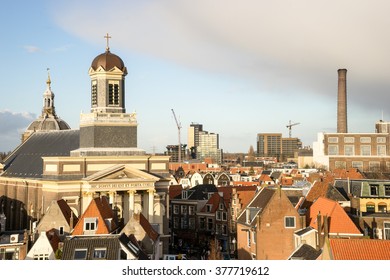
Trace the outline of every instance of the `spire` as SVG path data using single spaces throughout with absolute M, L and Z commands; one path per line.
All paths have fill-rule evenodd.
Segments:
M 50 71 L 50 68 L 47 68 L 48 77 L 46 83 L 48 87 L 49 90 L 51 87 Z
M 46 81 L 47 87 L 43 95 L 43 103 L 42 116 L 46 116 L 47 117 L 49 116 L 56 117 L 55 109 L 54 104 L 54 94 L 51 89 L 51 85 L 50 70 L 51 69 L 47 68 L 47 79 Z
M 111 36 L 109 36 L 109 33 L 105 33 L 107 34 L 103 37 L 106 38 L 106 52 L 109 52 L 110 51 L 109 44 L 109 38 L 110 40 Z

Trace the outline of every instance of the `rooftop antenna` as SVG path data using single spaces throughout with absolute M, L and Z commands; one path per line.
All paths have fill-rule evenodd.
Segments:
M 177 119 L 175 113 L 173 109 L 171 109 L 174 116 L 178 131 L 178 145 L 179 143 L 178 150 L 178 162 L 181 163 L 181 148 L 180 131 L 182 127 L 180 123 Z

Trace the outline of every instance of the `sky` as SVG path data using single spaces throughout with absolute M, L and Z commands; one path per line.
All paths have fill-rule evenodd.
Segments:
M 377 0 L 374 5 L 369 1 L 343 0 L 334 1 L 284 0 L 265 1 L 261 0 L 144 0 L 78 1 L 74 0 L 38 1 L 7 0 L 2 2 L 0 21 L 2 28 L 0 60 L 3 65 L 0 69 L 0 151 L 10 151 L 19 145 L 21 134 L 32 121 L 40 115 L 43 104 L 43 94 L 46 88 L 47 71 L 49 67 L 55 101 L 56 114 L 74 129 L 79 129 L 80 112 L 90 112 L 90 79 L 88 71 L 93 59 L 106 49 L 105 33 L 110 33 L 110 51 L 122 58 L 128 71 L 126 78 L 126 109 L 128 113 L 136 112 L 138 120 L 138 147 L 148 152 L 164 152 L 167 145 L 178 144 L 178 131 L 172 108 L 181 124 L 181 143 L 187 143 L 187 130 L 192 122 L 203 124 L 204 130 L 219 134 L 220 146 L 225 152 L 248 152 L 251 145 L 256 148 L 257 133 L 282 133 L 283 137 L 290 136 L 287 126 L 290 122 L 299 124 L 292 127 L 292 137 L 299 137 L 305 146 L 312 146 L 319 132 L 337 132 L 337 69 L 347 68 L 348 132 L 375 132 L 375 123 L 381 119 L 389 121 L 390 62 L 389 1 Z

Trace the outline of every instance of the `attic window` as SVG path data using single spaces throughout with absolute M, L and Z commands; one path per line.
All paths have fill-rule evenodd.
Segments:
M 211 204 L 207 204 L 206 206 L 206 210 L 207 212 L 211 212 L 212 210 L 212 205 Z
M 91 234 L 95 232 L 97 228 L 97 218 L 85 218 L 84 221 L 84 230 L 86 234 L 91 233 Z
M 65 227 L 61 226 L 59 228 L 59 235 L 64 235 L 64 228 Z
M 95 248 L 93 254 L 93 258 L 96 259 L 105 259 L 106 257 L 106 248 Z
M 87 249 L 75 249 L 74 254 L 74 255 L 73 259 L 76 260 L 85 260 L 87 257 Z

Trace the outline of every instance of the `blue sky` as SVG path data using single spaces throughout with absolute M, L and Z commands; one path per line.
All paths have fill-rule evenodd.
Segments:
M 46 69 L 50 68 L 57 115 L 69 123 L 72 129 L 78 129 L 80 113 L 90 111 L 90 81 L 88 70 L 93 58 L 105 50 L 104 34 L 111 34 L 110 50 L 122 58 L 128 70 L 126 81 L 126 112 L 136 111 L 138 116 L 138 146 L 148 152 L 164 152 L 166 145 L 178 143 L 176 125 L 171 109 L 174 109 L 182 125 L 181 142 L 187 144 L 187 129 L 192 122 L 202 123 L 205 130 L 220 134 L 220 147 L 226 152 L 247 152 L 252 144 L 255 148 L 257 133 L 278 132 L 288 137 L 287 125 L 290 121 L 301 123 L 293 127 L 292 136 L 300 138 L 305 146 L 312 146 L 319 132 L 336 132 L 337 68 L 347 68 L 348 114 L 348 132 L 374 132 L 375 122 L 382 118 L 389 120 L 388 98 L 390 87 L 390 40 L 387 28 L 390 24 L 388 1 L 377 1 L 375 6 L 366 1 L 252 0 L 191 0 L 67 1 L 16 1 L 3 1 L 0 16 L 2 31 L 0 59 L 1 98 L 0 105 L 0 151 L 12 151 L 20 142 L 20 134 L 40 114 L 47 75 Z

